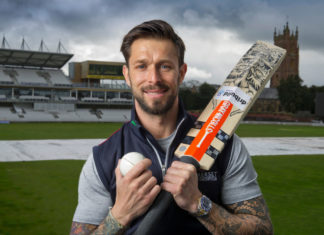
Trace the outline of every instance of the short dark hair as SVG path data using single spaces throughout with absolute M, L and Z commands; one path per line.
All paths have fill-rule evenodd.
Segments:
M 145 22 L 141 24 L 136 26 L 132 29 L 124 36 L 122 44 L 120 49 L 126 61 L 127 67 L 129 62 L 130 52 L 131 46 L 134 41 L 140 38 L 148 38 L 165 39 L 169 40 L 174 43 L 175 47 L 177 48 L 178 54 L 179 67 L 184 64 L 185 45 L 181 38 L 176 34 L 171 25 L 166 22 L 162 20 L 153 20 Z

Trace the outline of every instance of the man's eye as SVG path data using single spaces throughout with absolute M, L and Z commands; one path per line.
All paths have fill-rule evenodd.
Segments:
M 164 69 L 170 69 L 172 67 L 169 65 L 161 65 L 161 68 Z
M 137 65 L 136 68 L 140 69 L 144 69 L 145 67 L 145 65 L 143 64 L 139 64 L 141 65 Z

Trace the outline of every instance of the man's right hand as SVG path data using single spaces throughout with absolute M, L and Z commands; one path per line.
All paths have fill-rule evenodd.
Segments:
M 124 226 L 128 225 L 132 220 L 146 212 L 157 196 L 161 189 L 152 173 L 148 168 L 151 164 L 151 160 L 147 159 L 144 159 L 133 167 L 125 176 L 122 176 L 119 168 L 120 166 L 120 159 L 115 170 L 116 178 L 116 200 L 111 212 L 114 217 L 118 222 Z

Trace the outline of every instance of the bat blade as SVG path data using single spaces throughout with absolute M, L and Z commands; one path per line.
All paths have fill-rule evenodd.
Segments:
M 195 124 L 195 127 L 190 130 L 182 143 L 178 147 L 175 153 L 178 157 L 188 156 L 193 158 L 199 162 L 201 170 L 209 170 L 216 160 L 218 155 L 223 149 L 227 141 L 233 134 L 237 128 L 240 122 L 248 112 L 255 101 L 259 96 L 268 81 L 284 59 L 286 52 L 284 49 L 262 41 L 257 41 L 246 53 L 239 61 L 198 118 Z

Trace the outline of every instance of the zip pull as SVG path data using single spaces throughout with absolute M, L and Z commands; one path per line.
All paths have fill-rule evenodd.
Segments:
M 162 174 L 163 178 L 164 177 L 166 173 L 166 167 L 167 166 L 163 165 L 161 166 Z

